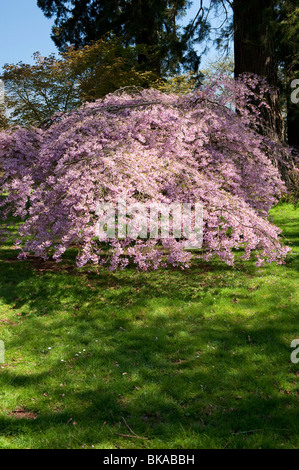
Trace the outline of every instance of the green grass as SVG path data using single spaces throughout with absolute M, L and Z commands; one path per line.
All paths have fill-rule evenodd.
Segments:
M 62 264 L 32 260 L 19 262 L 9 244 L 2 245 L 0 255 L 0 339 L 5 342 L 5 364 L 0 364 L 0 448 L 97 448 L 101 449 L 126 448 L 172 449 L 231 448 L 298 448 L 298 387 L 299 365 L 290 361 L 290 342 L 299 336 L 298 325 L 299 211 L 284 203 L 272 210 L 272 215 L 295 250 L 285 266 L 270 265 L 257 269 L 252 262 L 238 262 L 233 269 L 215 261 L 194 263 L 192 269 L 183 271 L 174 269 L 141 274 L 130 269 L 115 274 L 103 269 L 98 276 L 89 268 L 76 270 L 66 259 Z M 128 427 L 141 438 L 119 436 L 132 434 Z

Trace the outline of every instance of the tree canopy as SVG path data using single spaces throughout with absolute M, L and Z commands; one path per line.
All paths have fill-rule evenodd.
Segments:
M 75 246 L 78 251 L 77 262 L 80 267 L 89 262 L 96 264 L 107 264 L 113 269 L 126 266 L 130 260 L 141 270 L 168 265 L 188 267 L 193 252 L 186 250 L 184 237 L 178 240 L 173 234 L 165 238 L 160 235 L 152 239 L 103 237 L 99 239 L 97 228 L 102 215 L 97 212 L 98 203 L 116 204 L 119 197 L 125 198 L 128 204 L 201 203 L 204 211 L 203 252 L 195 255 L 207 259 L 216 255 L 229 265 L 233 265 L 236 248 L 243 250 L 243 258 L 247 259 L 254 253 L 258 266 L 266 261 L 282 263 L 288 250 L 279 240 L 279 230 L 268 221 L 268 211 L 285 189 L 277 169 L 271 161 L 274 153 L 282 159 L 286 150 L 277 143 L 257 133 L 267 85 L 252 76 L 235 81 L 226 77 L 215 80 L 190 94 L 174 95 L 151 89 L 109 94 L 104 99 L 85 104 L 73 112 L 58 115 L 46 129 L 31 128 L 2 131 L 0 141 L 1 188 L 8 195 L 1 202 L 3 216 L 11 213 L 22 218 L 17 245 L 23 257 L 30 253 L 46 258 L 50 256 L 59 261 L 68 247 Z M 261 93 L 259 105 L 255 107 L 252 101 L 252 95 L 258 87 Z M 108 243 L 108 250 L 101 245 L 101 241 Z M 133 222 L 129 216 L 125 223 L 129 225 Z
M 9 111 L 9 121 L 15 124 L 30 125 L 39 123 L 53 114 L 60 112 L 65 112 L 76 107 L 80 104 L 80 99 L 76 87 L 76 78 L 68 66 L 62 66 L 62 62 L 57 60 L 53 53 L 48 57 L 43 57 L 38 53 L 34 53 L 34 65 L 26 64 L 21 62 L 17 64 L 6 64 L 3 68 L 2 78 L 5 85 L 5 105 Z

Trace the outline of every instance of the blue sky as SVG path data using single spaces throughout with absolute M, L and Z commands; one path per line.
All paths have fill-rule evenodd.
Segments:
M 50 37 L 51 29 L 54 19 L 47 19 L 43 14 L 41 9 L 37 7 L 37 0 L 0 0 L 0 70 L 5 63 L 16 63 L 20 61 L 27 63 L 32 63 L 32 54 L 37 51 L 46 56 L 53 52 L 58 52 Z M 188 17 L 196 12 L 198 1 L 194 1 Z M 215 57 L 215 51 L 211 51 L 208 58 L 204 59 L 204 63 L 210 57 Z

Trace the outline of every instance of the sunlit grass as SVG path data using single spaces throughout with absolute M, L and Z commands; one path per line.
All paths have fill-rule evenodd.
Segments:
M 66 259 L 62 264 L 34 261 L 18 261 L 15 253 L 8 244 L 2 246 L 0 256 L 0 339 L 4 341 L 6 350 L 5 364 L 0 364 L 0 448 L 7 448 L 184 448 L 298 448 L 298 387 L 299 365 L 290 362 L 290 342 L 299 336 L 298 326 L 299 210 L 285 204 L 275 208 L 271 214 L 294 249 L 285 266 L 270 265 L 257 269 L 252 262 L 237 262 L 234 269 L 217 262 L 195 262 L 192 268 L 184 271 L 173 269 L 142 273 L 129 269 L 115 273 L 103 269 L 98 276 L 91 268 L 77 269 Z M 131 435 L 125 421 L 140 438 L 126 437 Z

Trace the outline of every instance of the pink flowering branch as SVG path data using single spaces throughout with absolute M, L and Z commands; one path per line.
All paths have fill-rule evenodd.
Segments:
M 252 90 L 257 90 L 257 77 L 251 77 L 238 81 L 221 78 L 188 96 L 167 95 L 156 90 L 140 90 L 135 94 L 124 92 L 111 94 L 93 103 L 87 103 L 77 110 L 56 117 L 42 129 L 17 129 L 0 132 L 0 184 L 5 195 L 0 203 L 3 218 L 11 212 L 22 219 L 16 244 L 22 256 L 32 253 L 45 259 L 51 256 L 58 261 L 70 246 L 78 247 L 77 265 L 82 266 L 89 262 L 102 265 L 108 264 L 111 269 L 124 268 L 131 261 L 141 270 L 169 265 L 188 267 L 193 254 L 185 249 L 185 238 L 177 239 L 171 234 L 167 240 L 162 238 L 143 240 L 128 237 L 124 240 L 111 237 L 105 240 L 109 250 L 103 250 L 97 235 L 97 208 L 100 203 L 116 205 L 119 197 L 125 198 L 128 204 L 135 204 L 142 201 L 146 204 L 201 203 L 204 209 L 202 250 L 195 255 L 207 258 L 217 255 L 227 264 L 234 264 L 235 249 L 243 249 L 245 260 L 254 254 L 259 265 L 265 261 L 282 263 L 289 249 L 280 241 L 280 230 L 268 221 L 268 211 L 285 189 L 278 170 L 273 161 L 274 152 L 283 160 L 287 152 L 285 148 L 257 133 L 260 116 L 260 106 L 255 95 L 256 107 L 252 103 Z M 261 95 L 267 92 L 267 86 L 262 82 L 259 88 Z M 137 228 L 137 221 L 128 218 L 125 222 Z

